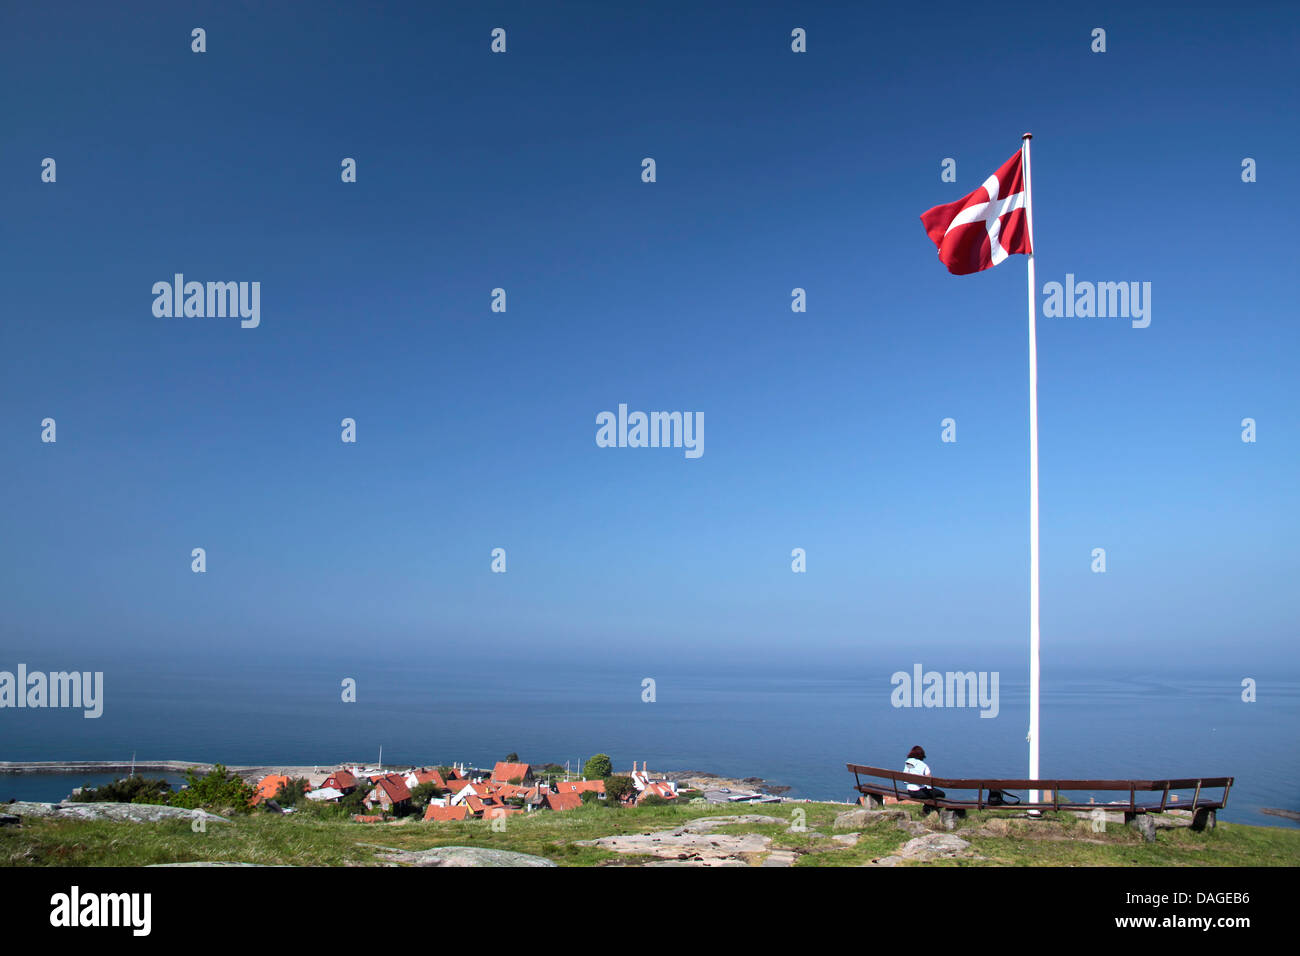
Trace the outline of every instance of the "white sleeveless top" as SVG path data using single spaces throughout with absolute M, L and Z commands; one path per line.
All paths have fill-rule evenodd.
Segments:
M 904 772 L 909 774 L 931 776 L 931 771 L 927 764 L 922 760 L 915 758 L 908 758 L 905 763 Z M 922 785 L 907 782 L 906 786 L 909 791 L 915 791 L 921 789 Z

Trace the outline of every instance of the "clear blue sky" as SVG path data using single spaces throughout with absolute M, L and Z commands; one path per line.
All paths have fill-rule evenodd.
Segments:
M 1040 319 L 1044 667 L 1118 653 L 1294 670 L 1297 605 L 1297 174 L 1295 5 L 961 5 L 631 4 L 413 4 L 405 15 L 336 4 L 71 4 L 6 8 L 0 30 L 4 275 L 0 647 L 7 660 L 68 667 L 82 648 L 144 653 L 220 647 L 244 654 L 367 651 L 478 656 L 728 655 L 739 661 L 853 660 L 902 646 L 910 659 L 976 666 L 987 652 L 1020 661 L 1027 638 L 1028 484 L 1025 258 L 959 279 L 940 266 L 917 216 L 974 189 L 1033 132 L 1038 280 L 1151 281 L 1152 325 L 1139 331 L 1122 319 Z M 192 279 L 261 281 L 261 328 L 244 331 L 235 319 L 155 318 L 151 286 L 178 271 Z M 705 454 L 596 447 L 595 415 L 618 407 L 704 412 Z M 491 548 L 507 548 L 508 573 L 489 572 Z M 489 53 L 489 31 L 508 30 L 508 53 Z M 341 158 L 357 158 L 358 183 L 340 183 Z M 339 441 L 341 418 L 357 419 L 358 444 Z M 191 548 L 207 549 L 208 573 L 190 573 Z M 808 30 L 808 53 L 790 52 L 791 28 Z M 790 572 L 791 548 L 807 549 L 808 573 Z M 958 443 L 940 443 L 942 418 L 957 419 Z M 1092 548 L 1107 549 L 1108 573 L 1090 573 Z M 58 444 L 40 443 L 44 417 L 58 420 Z M 1242 417 L 1258 420 L 1258 443 L 1240 441 Z M 194 26 L 207 29 L 207 54 L 189 52 Z M 792 288 L 807 289 L 808 313 L 790 312 Z M 496 286 L 508 290 L 508 313 L 488 310 Z M 1090 52 L 1092 28 L 1107 29 L 1107 53 Z M 1258 183 L 1241 182 L 1242 158 L 1258 161 Z M 57 183 L 39 181 L 45 156 L 57 159 Z M 957 183 L 940 182 L 943 158 L 957 159 Z M 658 183 L 639 180 L 645 156 L 657 160 Z

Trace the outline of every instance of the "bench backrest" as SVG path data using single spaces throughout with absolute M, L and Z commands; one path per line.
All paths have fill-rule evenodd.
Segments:
M 1055 800 L 1061 790 L 1101 791 L 1120 791 L 1130 794 L 1130 804 L 1136 791 L 1160 791 L 1164 793 L 1162 808 L 1167 804 L 1170 790 L 1194 789 L 1196 794 L 1192 802 L 1193 809 L 1200 800 L 1202 790 L 1206 788 L 1223 788 L 1222 804 L 1226 805 L 1228 793 L 1234 781 L 1234 777 L 1189 778 L 1154 780 L 1013 779 L 993 778 L 943 778 L 912 774 L 901 771 L 848 763 L 846 768 L 858 778 L 862 776 L 875 777 L 894 782 L 894 791 L 901 794 L 907 792 L 897 784 L 913 784 L 958 790 L 973 790 L 986 792 L 990 790 L 1043 790 L 1052 792 Z

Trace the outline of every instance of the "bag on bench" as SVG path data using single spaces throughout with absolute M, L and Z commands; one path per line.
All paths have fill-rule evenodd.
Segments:
M 1000 790 L 990 789 L 987 802 L 991 806 L 1008 806 L 1015 805 L 1020 803 L 1020 798 L 1013 794 Z

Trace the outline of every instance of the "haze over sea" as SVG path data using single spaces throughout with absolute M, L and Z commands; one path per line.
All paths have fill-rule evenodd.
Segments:
M 105 664 L 104 716 L 89 721 L 75 711 L 7 710 L 0 714 L 0 760 L 179 759 L 232 764 L 327 764 L 375 760 L 382 744 L 385 764 L 463 762 L 484 767 L 514 751 L 530 762 L 578 762 L 597 752 L 609 753 L 619 770 L 646 759 L 654 770 L 705 770 L 732 777 L 760 776 L 800 797 L 846 800 L 854 798 L 846 761 L 899 768 L 913 743 L 923 744 L 938 776 L 1024 775 L 1026 771 L 1027 684 L 1024 667 L 1011 660 L 1000 670 L 998 717 L 981 719 L 978 708 L 894 708 L 890 675 L 912 669 L 914 658 L 904 652 L 872 665 L 853 660 L 801 663 L 793 651 L 789 661 L 748 659 L 632 667 L 604 662 L 520 657 L 486 666 L 465 660 L 437 667 L 424 655 L 272 661 L 244 669 L 214 659 Z M 1117 666 L 1044 668 L 1043 775 L 1119 778 L 1236 775 L 1225 820 L 1274 825 L 1286 823 L 1258 812 L 1264 806 L 1296 809 L 1295 782 L 1300 776 L 1293 731 L 1300 720 L 1300 680 L 1261 679 L 1257 703 L 1243 703 L 1238 681 L 1218 670 L 1150 666 L 1135 670 Z M 62 775 L 0 776 L 0 798 L 59 799 L 82 779 Z M 339 684 L 345 676 L 357 679 L 357 702 L 343 703 Z M 641 680 L 656 679 L 656 702 L 641 702 Z

